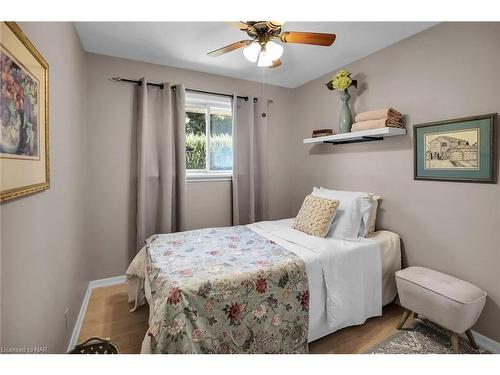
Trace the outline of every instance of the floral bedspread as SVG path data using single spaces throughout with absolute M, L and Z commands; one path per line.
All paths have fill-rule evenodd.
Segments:
M 308 352 L 309 296 L 308 283 L 304 261 L 296 255 L 244 226 L 224 228 L 211 228 L 178 233 L 152 236 L 147 242 L 149 261 L 147 275 L 151 287 L 152 299 L 152 313 L 148 334 L 151 338 L 152 353 L 304 353 Z

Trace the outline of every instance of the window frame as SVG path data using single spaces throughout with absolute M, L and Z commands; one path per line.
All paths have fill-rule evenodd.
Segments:
M 228 102 L 219 101 L 218 104 L 216 100 L 213 104 L 208 101 L 205 103 L 189 103 L 189 101 L 186 97 L 186 107 L 191 106 L 203 107 L 205 111 L 205 138 L 206 142 L 205 153 L 205 169 L 190 169 L 186 168 L 186 179 L 189 181 L 216 180 L 232 180 L 233 170 L 210 170 L 210 145 L 211 123 L 211 107 L 216 107 L 219 103 L 222 110 L 227 103 Z M 234 127 L 233 104 L 233 100 L 231 97 L 230 106 L 232 127 L 231 138 L 233 133 Z M 210 98 L 214 98 L 215 96 L 205 95 Z M 197 96 L 201 96 L 199 93 Z M 188 112 L 186 108 L 186 113 Z M 234 146 L 233 151 L 234 153 Z

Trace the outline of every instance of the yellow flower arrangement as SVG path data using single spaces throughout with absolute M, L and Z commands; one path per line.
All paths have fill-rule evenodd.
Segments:
M 350 87 L 352 83 L 352 79 L 350 77 L 348 72 L 344 70 L 340 70 L 337 74 L 334 75 L 332 84 L 335 89 L 343 91 Z
M 351 73 L 345 70 L 341 70 L 334 74 L 334 75 L 332 80 L 326 84 L 329 89 L 332 90 L 344 91 L 347 90 L 350 86 L 354 86 L 357 87 L 357 81 L 352 79 L 351 77 Z

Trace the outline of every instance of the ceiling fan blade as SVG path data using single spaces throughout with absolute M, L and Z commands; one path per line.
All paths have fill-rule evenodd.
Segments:
M 252 40 L 241 40 L 243 41 L 236 42 L 231 44 L 207 53 L 208 56 L 216 57 L 232 51 L 240 48 L 246 46 L 252 42 Z
M 283 25 L 286 22 L 282 21 L 267 21 L 266 24 L 269 29 L 280 29 Z
M 288 43 L 295 43 L 316 45 L 323 46 L 331 46 L 336 38 L 335 34 L 320 33 L 304 32 L 296 32 L 292 31 L 290 32 L 285 32 L 281 33 L 279 37 L 283 42 Z
M 244 31 L 248 29 L 250 25 L 242 21 L 230 21 L 226 23 L 228 23 L 232 26 L 236 28 Z
M 272 62 L 274 63 L 268 67 L 270 68 L 274 68 L 279 66 L 283 64 L 282 63 L 280 59 L 278 59 Z

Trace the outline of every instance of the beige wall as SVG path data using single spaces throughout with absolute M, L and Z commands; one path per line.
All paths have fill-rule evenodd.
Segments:
M 476 284 L 486 290 L 489 295 L 484 312 L 474 329 L 500 342 L 500 184 L 491 184 L 413 181 L 412 124 L 497 112 L 500 112 L 500 24 L 455 23 L 438 25 L 345 67 L 360 79 L 361 87 L 357 90 L 351 90 L 354 113 L 391 105 L 405 114 L 409 135 L 377 142 L 343 145 L 318 145 L 313 147 L 300 144 L 303 138 L 309 137 L 313 128 L 335 127 L 338 122 L 340 100 L 337 92 L 328 91 L 323 84 L 332 76 L 327 75 L 296 89 L 294 137 L 290 145 L 293 149 L 295 178 L 293 200 L 294 211 L 298 210 L 304 195 L 311 191 L 312 186 L 322 185 L 337 189 L 374 192 L 384 197 L 377 227 L 392 230 L 400 234 L 403 240 L 405 265 L 422 265 L 457 276 Z
M 73 25 L 69 23 L 23 23 L 19 25 L 49 63 L 51 186 L 47 191 L 4 203 L 0 206 L 1 214 L 1 251 L 2 345 L 7 348 L 45 346 L 52 352 L 65 352 L 89 279 L 89 253 L 84 245 L 85 167 L 84 151 L 86 134 L 85 120 L 85 56 Z M 66 330 L 64 313 L 67 306 L 69 310 L 69 324 Z
M 87 247 L 93 254 L 92 260 L 93 278 L 104 278 L 123 274 L 135 250 L 135 181 L 136 166 L 133 160 L 135 154 L 134 99 L 136 88 L 133 84 L 111 82 L 110 77 L 119 76 L 136 79 L 145 76 L 152 82 L 169 81 L 175 83 L 183 83 L 189 88 L 253 96 L 262 96 L 262 85 L 258 83 L 123 59 L 93 54 L 87 54 L 88 112 L 88 145 L 87 149 L 88 181 Z M 290 217 L 291 213 L 287 192 L 291 175 L 291 151 L 288 147 L 292 139 L 290 134 L 292 90 L 273 86 L 265 86 L 264 95 L 274 100 L 270 108 L 269 134 L 270 141 L 270 209 L 272 218 Z M 227 225 L 231 224 L 231 202 L 229 182 L 189 182 L 188 187 L 188 226 L 192 228 Z
M 232 226 L 232 185 L 230 180 L 225 181 L 188 181 L 187 186 L 187 220 L 186 222 L 187 230 L 213 227 Z

